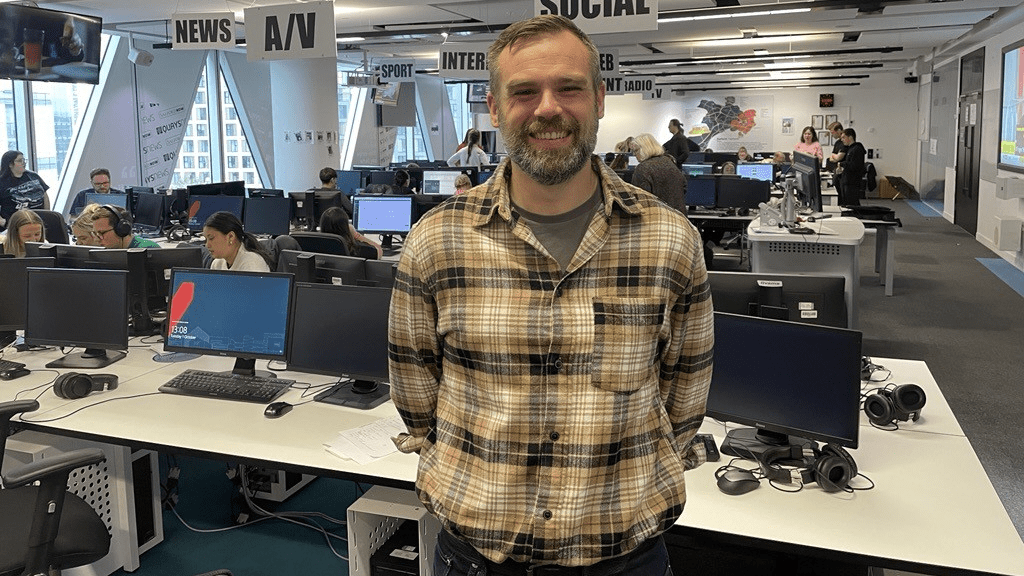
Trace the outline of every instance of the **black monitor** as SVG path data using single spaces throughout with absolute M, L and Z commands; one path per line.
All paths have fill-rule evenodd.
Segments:
M 843 328 L 848 326 L 848 314 L 845 297 L 845 279 L 841 276 L 820 276 L 797 274 L 772 274 L 737 272 L 709 271 L 708 275 L 716 311 Z
M 128 203 L 127 207 L 130 213 L 134 215 L 137 204 L 137 198 L 139 194 L 147 193 L 151 194 L 155 192 L 154 187 L 133 186 L 125 187 L 125 192 L 128 198 Z
M 222 195 L 239 196 L 244 197 L 246 194 L 245 181 L 230 181 L 215 183 L 191 185 L 187 186 L 189 196 L 200 195 Z
M 423 170 L 421 193 L 429 195 L 440 195 L 449 196 L 455 194 L 455 182 L 457 178 L 463 172 L 456 170 Z
M 688 162 L 681 165 L 682 171 L 688 176 L 695 176 L 712 174 L 713 168 L 713 164 L 693 163 Z
M 167 219 L 171 197 L 153 193 L 140 193 L 136 196 L 133 223 L 136 228 L 145 232 L 161 231 L 168 223 Z
M 359 257 L 288 250 L 282 250 L 278 258 L 278 272 L 293 274 L 298 282 L 315 282 L 342 285 L 357 285 L 366 280 L 364 259 Z
M 86 192 L 86 205 L 90 204 L 111 205 L 129 210 L 128 194 L 114 193 Z
M 244 206 L 243 223 L 245 231 L 255 234 L 284 235 L 289 233 L 291 217 L 291 199 L 283 197 L 251 197 L 245 200 Z
M 353 224 L 357 230 L 363 233 L 394 234 L 405 234 L 409 232 L 412 224 L 413 202 L 413 196 L 355 196 L 353 200 L 354 207 Z
M 738 154 L 734 152 L 730 153 L 718 152 L 704 152 L 702 162 L 720 165 L 730 162 L 736 165 L 739 161 Z M 688 162 L 697 162 L 693 158 L 692 152 L 688 158 Z
M 55 258 L 55 267 L 66 268 L 91 268 L 92 259 L 89 252 L 95 251 L 103 247 L 93 246 L 59 244 L 52 244 L 33 242 L 25 242 L 26 257 L 50 257 Z
M 716 206 L 720 208 L 741 208 L 751 209 L 758 208 L 760 203 L 769 201 L 771 193 L 771 182 L 737 177 L 723 177 L 718 179 Z
M 375 184 L 391 185 L 394 184 L 395 171 L 378 170 L 369 172 L 366 176 L 366 185 Z
M 717 179 L 708 175 L 707 177 L 696 177 L 688 179 L 685 195 L 685 204 L 689 206 L 708 207 L 714 207 L 716 204 L 716 193 Z
M 295 290 L 296 295 L 293 309 L 288 370 L 352 378 L 314 396 L 317 401 L 343 405 L 363 409 L 370 409 L 386 401 L 389 397 L 388 374 L 388 318 L 391 293 L 389 289 L 370 287 L 299 283 Z M 358 325 L 359 338 L 351 337 L 352 329 Z
M 721 446 L 722 453 L 746 458 L 757 457 L 772 447 L 822 442 L 853 448 L 858 446 L 862 333 L 857 331 L 715 312 L 715 335 L 714 368 L 707 404 L 707 415 L 715 419 L 753 427 L 730 430 Z
M 89 255 L 93 261 L 91 268 L 120 270 L 128 272 L 127 285 L 129 316 L 129 331 L 132 336 L 152 335 L 159 332 L 152 320 L 150 309 L 150 294 L 155 291 L 155 281 L 149 277 L 146 267 L 148 248 L 131 248 L 129 249 L 108 249 L 92 250 Z
M 36 345 L 84 347 L 85 352 L 69 354 L 45 365 L 49 368 L 94 369 L 104 367 L 123 358 L 128 347 L 128 273 L 124 271 L 52 268 L 30 268 L 27 274 L 25 344 Z M 73 297 L 68 296 L 72 286 Z
M 796 185 L 798 193 L 798 201 L 804 207 L 816 212 L 822 212 L 822 200 L 820 170 L 820 163 L 817 156 L 794 151 L 793 156 L 793 172 L 796 178 Z
M 364 265 L 365 280 L 356 284 L 386 288 L 393 288 L 397 269 L 397 262 L 385 260 L 366 259 Z
M 194 196 L 190 194 L 188 205 L 188 229 L 194 233 L 201 233 L 206 220 L 216 212 L 221 211 L 230 212 L 241 220 L 243 216 L 244 196 L 238 195 L 204 195 Z
M 313 218 L 311 230 L 315 230 L 324 212 L 331 207 L 345 208 L 346 201 L 342 199 L 343 192 L 334 190 L 318 190 L 313 192 Z
M 687 163 L 694 164 L 700 164 L 706 161 L 704 152 L 690 152 L 687 157 Z
M 40 257 L 24 258 L 0 258 L 0 332 L 20 330 L 25 329 L 27 268 L 34 267 L 41 267 L 52 268 L 55 262 L 54 258 Z
M 746 178 L 766 181 L 771 182 L 774 180 L 774 164 L 750 163 L 741 163 L 736 166 L 736 171 L 737 175 Z
M 284 197 L 285 195 L 283 189 L 253 188 L 248 190 L 248 198 Z
M 293 277 L 287 274 L 246 272 L 202 269 L 173 269 L 171 276 L 171 292 L 164 348 L 168 351 L 232 357 L 236 358 L 233 374 L 255 375 L 255 359 L 287 360 L 288 320 L 292 297 Z
M 337 180 L 337 189 L 350 197 L 356 194 L 359 189 L 363 188 L 362 179 L 362 172 L 357 170 L 336 170 Z
M 203 248 L 199 246 L 181 246 L 177 247 L 154 249 L 147 249 L 146 269 L 148 278 L 152 279 L 155 290 L 150 292 L 150 312 L 166 311 L 170 292 L 170 286 L 171 270 L 175 268 L 203 268 Z

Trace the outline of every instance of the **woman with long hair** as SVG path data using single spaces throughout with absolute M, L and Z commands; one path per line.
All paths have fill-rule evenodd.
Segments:
M 480 167 L 489 163 L 489 158 L 480 145 L 481 137 L 479 130 L 471 129 L 467 134 L 467 143 L 466 147 L 456 151 L 448 160 L 447 162 L 450 167 L 462 166 L 463 167 Z
M 214 259 L 210 269 L 262 272 L 269 272 L 272 259 L 256 238 L 250 233 L 244 231 L 241 221 L 231 212 L 217 211 L 204 222 L 203 235 L 206 240 L 206 247 Z
M 39 215 L 31 210 L 19 210 L 12 215 L 8 221 L 6 236 L 3 240 L 4 253 L 13 255 L 18 258 L 25 257 L 25 242 L 45 242 L 45 235 L 43 223 Z
M 816 156 L 820 162 L 823 158 L 823 152 L 815 130 L 812 126 L 807 126 L 802 130 L 801 141 L 795 145 L 794 150 L 803 153 Z
M 0 231 L 4 228 L 6 222 L 16 211 L 24 209 L 50 209 L 50 204 L 46 192 L 49 187 L 37 173 L 27 169 L 26 160 L 22 152 L 15 150 L 9 150 L 3 154 L 0 160 Z

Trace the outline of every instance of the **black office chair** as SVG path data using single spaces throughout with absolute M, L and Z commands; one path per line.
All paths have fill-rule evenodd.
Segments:
M 40 460 L 3 474 L 3 487 L 0 494 L 0 576 L 43 575 L 50 571 L 87 565 L 103 558 L 109 551 L 111 537 L 103 521 L 88 503 L 66 490 L 70 471 L 81 467 L 97 464 L 106 459 L 101 449 L 87 448 Z M 0 466 L 10 427 L 10 420 L 16 414 L 37 410 L 40 405 L 34 399 L 0 403 Z
M 302 251 L 326 254 L 331 254 L 347 256 L 351 255 L 348 250 L 341 236 L 329 233 L 294 231 L 290 235 L 299 245 Z
M 69 244 L 70 240 L 68 224 L 60 212 L 49 210 L 32 210 L 42 219 L 44 228 L 46 241 L 52 244 Z

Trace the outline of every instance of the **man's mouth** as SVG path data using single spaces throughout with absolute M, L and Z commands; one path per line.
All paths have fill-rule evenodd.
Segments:
M 542 132 L 534 134 L 534 138 L 541 140 L 554 140 L 569 137 L 569 131 L 549 131 L 547 132 Z

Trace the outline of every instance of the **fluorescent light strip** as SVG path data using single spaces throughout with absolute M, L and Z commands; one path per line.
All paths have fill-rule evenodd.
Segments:
M 799 13 L 810 12 L 812 8 L 798 8 L 794 9 L 786 9 L 736 13 L 693 16 L 685 16 L 658 18 L 657 23 L 668 23 L 694 21 L 727 18 L 738 18 L 764 16 L 772 16 Z

